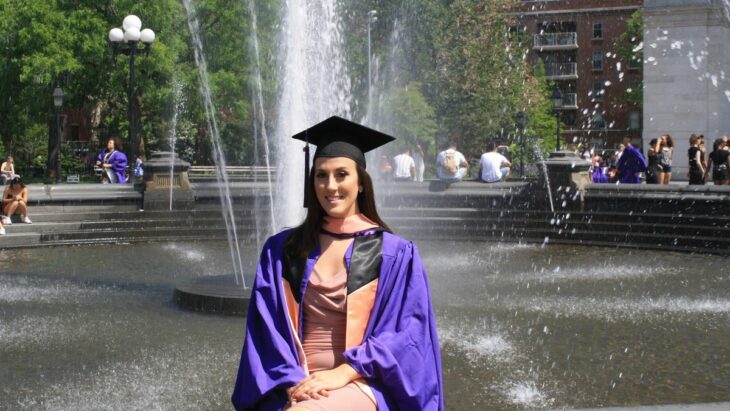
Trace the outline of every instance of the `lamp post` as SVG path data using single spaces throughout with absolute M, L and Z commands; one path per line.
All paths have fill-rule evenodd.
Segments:
M 377 10 L 371 10 L 366 14 L 368 15 L 367 22 L 368 49 L 368 105 L 372 100 L 371 90 L 372 88 L 372 66 L 371 43 L 371 24 L 377 21 Z
M 557 85 L 553 89 L 550 99 L 551 99 L 556 116 L 556 151 L 560 151 L 560 111 L 562 107 L 563 103 L 563 96 L 561 91 Z
M 524 130 L 528 121 L 528 116 L 525 112 L 521 111 L 516 114 L 516 120 L 517 128 L 519 132 L 519 141 L 521 149 L 520 152 L 520 177 L 524 177 L 524 157 L 525 147 L 524 134 Z
M 55 124 L 56 128 L 54 149 L 55 159 L 55 183 L 61 183 L 61 139 L 60 116 L 60 112 L 63 102 L 64 92 L 60 87 L 56 87 L 53 92 L 53 104 L 55 108 Z
M 135 163 L 138 154 L 137 152 L 139 145 L 137 138 L 137 133 L 135 129 L 135 121 L 133 107 L 133 101 L 135 93 L 135 55 L 142 53 L 148 53 L 155 38 L 155 32 L 148 28 L 141 30 L 142 23 L 138 16 L 132 15 L 127 15 L 123 21 L 123 30 L 119 28 L 114 28 L 109 31 L 108 37 L 114 50 L 114 54 L 121 53 L 129 56 L 130 67 L 128 93 L 128 141 L 130 145 L 129 152 L 130 165 Z M 144 47 L 138 47 L 140 40 L 144 45 Z M 126 46 L 121 46 L 123 42 Z

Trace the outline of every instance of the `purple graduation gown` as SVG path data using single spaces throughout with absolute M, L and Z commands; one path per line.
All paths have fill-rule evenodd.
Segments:
M 646 171 L 648 164 L 642 153 L 634 147 L 630 145 L 628 145 L 619 159 L 616 166 L 620 176 L 620 183 L 629 184 L 636 184 L 640 183 L 640 177 L 638 173 Z
M 128 161 L 126 156 L 122 151 L 115 151 L 107 158 L 106 163 L 111 164 L 111 168 L 117 178 L 117 182 L 123 184 L 127 182 L 125 172 L 127 165 Z M 97 161 L 105 162 L 104 157 L 108 151 L 106 147 L 97 157 Z
M 344 358 L 365 380 L 376 399 L 378 410 L 444 410 L 441 361 L 433 310 L 431 304 L 428 282 L 416 245 L 387 232 L 382 233 L 382 248 L 375 295 L 371 312 L 365 313 L 367 322 L 361 342 L 345 351 Z M 237 379 L 231 401 L 237 410 L 282 410 L 288 404 L 286 389 L 293 386 L 306 377 L 306 364 L 302 364 L 299 342 L 302 337 L 302 306 L 298 307 L 298 318 L 293 320 L 287 305 L 291 305 L 286 288 L 298 288 L 303 295 L 313 268 L 319 256 L 319 249 L 313 250 L 303 267 L 300 287 L 290 287 L 285 279 L 287 264 L 283 255 L 283 243 L 289 231 L 284 231 L 268 239 L 262 250 L 247 314 L 246 333 Z M 357 245 L 355 240 L 346 253 L 346 264 L 348 268 L 348 290 L 354 276 L 355 265 L 362 266 L 363 255 L 372 252 Z M 352 314 L 348 294 L 348 323 Z M 294 331 L 293 324 L 299 322 L 298 332 Z

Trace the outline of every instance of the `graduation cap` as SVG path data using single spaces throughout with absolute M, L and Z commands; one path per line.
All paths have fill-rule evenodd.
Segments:
M 352 159 L 363 168 L 366 168 L 365 153 L 377 148 L 394 140 L 394 137 L 337 116 L 333 116 L 305 130 L 295 134 L 292 138 L 303 141 L 308 144 L 304 147 L 305 157 L 305 195 L 304 204 L 306 208 L 306 185 L 308 180 L 310 159 L 309 147 L 310 143 L 318 146 L 314 155 L 314 160 L 323 157 L 344 157 Z

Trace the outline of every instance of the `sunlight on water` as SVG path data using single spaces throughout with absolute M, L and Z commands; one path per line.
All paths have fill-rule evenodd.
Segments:
M 474 359 L 478 357 L 489 357 L 489 360 L 504 362 L 509 361 L 514 353 L 513 346 L 501 335 L 470 335 L 461 330 L 446 326 L 439 329 L 439 339 L 442 344 L 449 344 L 467 353 L 470 358 Z M 447 323 L 443 321 L 440 323 Z
M 204 261 L 207 257 L 207 254 L 202 250 L 193 246 L 170 243 L 171 244 L 165 244 L 162 248 L 166 250 L 173 251 L 175 252 L 175 256 L 186 260 L 198 262 Z
M 70 283 L 58 282 L 51 284 L 45 284 L 39 280 L 24 278 L 11 279 L 0 284 L 0 301 L 5 302 L 20 302 L 51 303 L 72 301 L 89 298 L 93 296 L 97 297 L 107 293 L 110 290 L 80 288 L 76 285 Z
M 645 278 L 652 277 L 656 275 L 670 275 L 679 271 L 670 267 L 645 266 L 631 265 L 600 265 L 596 264 L 587 267 L 581 266 L 567 267 L 563 268 L 559 266 L 552 270 L 542 270 L 538 272 L 525 274 L 525 277 L 534 277 L 546 280 L 573 280 L 580 279 L 603 280 L 612 280 L 626 278 Z
M 161 352 L 141 350 L 136 360 L 121 362 L 110 362 L 86 373 L 77 373 L 71 374 L 61 382 L 50 385 L 44 392 L 25 397 L 17 402 L 22 409 L 32 409 L 36 408 L 73 410 L 168 409 L 212 409 L 225 408 L 227 402 L 223 402 L 220 396 L 214 396 L 210 394 L 230 390 L 227 384 L 219 384 L 223 376 L 220 370 L 235 369 L 235 359 L 229 356 L 224 356 L 209 347 L 204 342 L 189 348 L 173 352 Z M 217 367 L 198 367 L 199 362 L 216 363 Z M 187 387 L 184 391 L 179 390 L 181 386 Z
M 529 382 L 525 383 L 518 383 L 508 390 L 507 395 L 511 402 L 517 405 L 529 407 L 543 407 L 548 406 L 553 402 L 546 398 L 546 396 L 538 389 L 534 383 Z
M 639 300 L 622 298 L 565 297 L 534 297 L 528 300 L 505 302 L 513 309 L 558 314 L 562 316 L 575 316 L 595 318 L 611 321 L 655 319 L 666 317 L 674 318 L 679 317 L 683 314 L 689 315 L 702 314 L 716 314 L 721 315 L 730 313 L 730 299 L 716 298 L 709 298 L 693 299 L 685 297 L 671 298 L 648 298 Z

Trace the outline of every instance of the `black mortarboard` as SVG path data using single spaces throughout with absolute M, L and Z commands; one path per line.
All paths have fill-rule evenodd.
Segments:
M 316 145 L 317 149 L 314 156 L 315 160 L 321 157 L 345 157 L 353 160 L 362 167 L 366 169 L 365 153 L 377 148 L 394 140 L 394 137 L 337 116 L 333 116 L 299 133 L 295 134 L 292 138 L 303 141 L 308 144 L 304 147 L 305 155 L 305 208 L 306 206 L 306 184 L 309 174 L 309 143 Z

